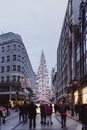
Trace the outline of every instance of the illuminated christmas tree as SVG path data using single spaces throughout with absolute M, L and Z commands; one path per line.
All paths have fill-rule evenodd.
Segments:
M 49 79 L 48 72 L 46 66 L 46 62 L 45 57 L 43 51 L 42 52 L 40 60 L 40 64 L 37 75 L 36 82 L 36 86 L 35 97 L 34 97 L 37 103 L 38 102 L 39 103 L 43 101 L 48 102 L 50 102 L 50 92 L 49 83 Z

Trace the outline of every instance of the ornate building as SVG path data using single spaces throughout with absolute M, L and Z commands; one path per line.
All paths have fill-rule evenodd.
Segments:
M 20 35 L 10 32 L 5 34 L 0 35 L 0 101 L 3 97 L 3 100 L 8 100 L 6 101 L 13 99 L 23 99 L 26 95 L 27 94 L 31 93 L 33 88 L 35 85 L 35 73 L 33 71 L 30 60 L 29 59 L 26 49 L 20 36 Z M 24 82 L 19 82 L 22 81 Z

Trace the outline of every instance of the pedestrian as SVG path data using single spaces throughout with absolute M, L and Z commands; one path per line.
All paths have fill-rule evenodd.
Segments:
M 54 110 L 56 115 L 57 109 L 57 103 L 54 104 Z
M 23 116 L 22 113 L 23 115 L 22 108 L 23 107 L 21 103 L 19 106 L 18 104 L 19 114 L 19 122 L 23 121 L 22 118 L 23 120 Z
M 65 100 L 63 100 L 61 106 L 60 104 L 60 108 L 61 120 L 61 128 L 65 127 L 66 125 L 66 121 L 67 111 L 66 113 L 67 109 L 67 106 L 65 102 Z
M 28 107 L 26 103 L 26 101 L 24 101 L 24 104 L 20 105 L 19 108 L 19 121 L 21 121 L 21 116 L 22 118 L 22 122 L 25 123 L 27 122 L 27 116 L 28 112 L 27 108 L 28 110 L 27 106 Z
M 28 113 L 29 121 L 29 128 L 31 129 L 33 128 L 31 127 L 36 128 L 36 117 L 37 113 L 36 110 L 38 107 L 32 102 L 34 101 L 31 101 L 28 107 L 28 111 L 29 115 Z
M 2 117 L 1 115 L 2 121 L 3 125 L 6 121 L 6 118 L 5 120 L 7 113 L 7 112 L 6 108 L 2 105 L 0 108 L 0 109 L 2 112 Z
M 23 107 L 24 113 L 23 111 L 24 117 L 23 116 L 24 119 L 24 123 L 28 122 L 27 121 L 28 108 L 26 101 L 24 101 Z
M 52 114 L 52 105 L 48 103 L 49 104 L 45 104 L 45 109 L 46 119 L 47 125 L 52 124 L 52 116 L 51 118 Z
M 81 114 L 82 127 L 82 130 L 87 130 L 87 104 L 82 104 L 81 111 L 80 115 Z
M 41 120 L 41 124 L 46 124 L 46 117 L 45 110 L 44 109 L 45 105 L 46 104 L 42 103 L 40 105 L 40 110 Z

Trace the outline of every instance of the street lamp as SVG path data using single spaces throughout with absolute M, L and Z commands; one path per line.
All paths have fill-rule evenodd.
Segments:
M 18 89 L 16 85 L 16 91 L 15 89 L 16 95 L 16 99 L 15 97 L 16 105 L 16 113 L 18 110 Z

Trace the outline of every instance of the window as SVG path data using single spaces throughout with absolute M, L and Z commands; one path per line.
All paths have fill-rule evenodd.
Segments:
M 21 57 L 22 56 L 18 55 L 18 61 L 21 61 Z
M 21 67 L 19 65 L 17 69 L 20 73 L 21 71 Z
M 10 66 L 7 66 L 7 72 L 11 71 L 10 70 Z
M 24 64 L 24 57 L 22 57 L 22 61 Z
M 3 48 L 2 46 L 2 52 L 6 51 L 5 50 L 4 46 Z
M 4 57 L 2 57 L 1 60 L 2 63 L 4 63 Z
M 4 77 L 1 77 L 1 82 L 4 82 Z
M 84 75 L 86 75 L 87 73 L 87 33 L 85 34 L 84 47 Z
M 10 46 L 7 46 L 7 51 L 10 51 Z
M 21 50 L 21 46 L 19 44 L 18 46 L 18 50 L 20 51 Z
M 76 51 L 76 61 L 77 63 L 80 59 L 80 47 L 78 47 Z
M 16 71 L 16 65 L 13 65 L 13 71 Z
M 17 81 L 20 82 L 20 76 L 17 76 Z
M 22 52 L 24 52 L 24 48 L 22 48 Z
M 13 76 L 12 78 L 12 82 L 13 80 L 15 83 L 16 79 L 16 76 Z
M 73 59 L 73 57 L 71 57 L 71 68 L 73 69 L 74 64 Z
M 4 67 L 1 67 L 1 73 L 5 72 L 4 71 Z
M 9 82 L 10 80 L 9 81 L 9 76 L 5 77 L 7 78 L 6 81 Z
M 7 56 L 7 62 L 11 61 L 10 60 L 10 56 Z
M 16 55 L 13 55 L 13 61 L 16 61 Z
M 86 22 L 87 20 L 87 13 L 86 11 L 85 16 Z
M 16 50 L 16 45 L 14 43 L 13 48 L 13 50 Z

